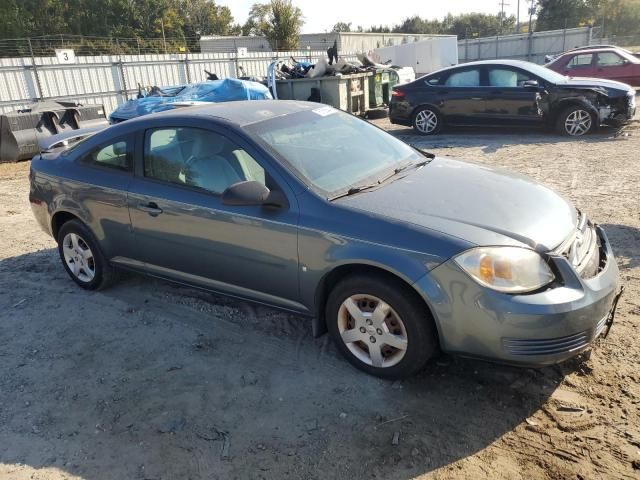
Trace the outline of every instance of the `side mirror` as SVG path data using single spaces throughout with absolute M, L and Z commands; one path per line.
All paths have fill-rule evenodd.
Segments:
M 222 194 L 222 203 L 226 205 L 239 206 L 268 206 L 280 208 L 287 204 L 286 197 L 279 191 L 271 191 L 262 183 L 255 181 L 243 181 L 230 185 Z
M 625 65 L 625 66 L 630 64 L 630 61 L 627 59 L 623 59 L 622 64 Z
M 539 82 L 536 80 L 526 80 L 528 81 L 524 81 L 522 85 L 523 85 L 524 88 L 532 88 L 536 89 L 540 87 Z

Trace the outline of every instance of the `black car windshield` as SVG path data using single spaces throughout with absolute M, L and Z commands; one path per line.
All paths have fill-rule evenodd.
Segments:
M 258 123 L 251 128 L 261 141 L 290 166 L 305 183 L 330 196 L 364 184 L 378 181 L 397 169 L 424 159 L 417 151 L 401 141 L 372 125 L 351 115 L 327 106 L 319 106 L 317 108 Z
M 529 72 L 545 80 L 554 84 L 562 83 L 567 81 L 567 77 L 547 68 L 546 67 L 531 63 L 527 63 L 526 68 Z

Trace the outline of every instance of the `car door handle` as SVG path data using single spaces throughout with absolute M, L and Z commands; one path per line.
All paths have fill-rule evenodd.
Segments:
M 152 216 L 157 216 L 163 213 L 163 210 L 160 208 L 158 206 L 155 202 L 150 202 L 146 204 L 140 204 L 139 207 L 140 210 L 145 212 Z
M 483 98 L 481 97 L 472 97 L 471 100 L 478 101 L 483 100 Z
M 450 92 L 447 90 L 440 90 L 439 89 L 438 94 L 447 94 Z

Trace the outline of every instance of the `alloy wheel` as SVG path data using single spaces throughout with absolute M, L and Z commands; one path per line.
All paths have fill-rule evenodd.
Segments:
M 64 259 L 71 273 L 79 280 L 83 282 L 90 282 L 94 279 L 96 272 L 96 267 L 93 253 L 85 240 L 76 233 L 68 233 L 63 239 L 63 251 Z
M 375 296 L 364 294 L 357 294 L 349 297 L 343 301 L 338 312 L 338 329 L 342 340 L 353 355 L 367 365 L 380 368 L 387 368 L 398 364 L 406 354 L 408 341 L 406 328 L 400 317 L 390 305 Z
M 565 119 L 565 129 L 568 134 L 572 136 L 580 136 L 585 134 L 591 129 L 592 123 L 592 118 L 588 111 L 578 109 L 571 112 Z
M 431 110 L 425 109 L 427 110 L 422 110 L 417 113 L 415 119 L 415 123 L 416 127 L 420 132 L 428 134 L 434 132 L 438 126 L 438 118 L 436 113 Z

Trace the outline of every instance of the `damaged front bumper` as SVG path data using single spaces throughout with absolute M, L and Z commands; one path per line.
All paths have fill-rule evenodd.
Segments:
M 596 226 L 601 270 L 592 278 L 583 278 L 564 256 L 553 254 L 551 260 L 558 270 L 559 285 L 533 294 L 512 295 L 496 292 L 476 284 L 452 261 L 442 264 L 414 284 L 428 298 L 438 329 L 442 351 L 517 365 L 542 366 L 567 360 L 588 348 L 595 339 L 608 330 L 612 323 L 618 288 L 618 268 L 609 242 L 602 228 Z
M 621 105 L 606 105 L 598 108 L 598 112 L 600 120 L 600 123 L 613 126 L 621 126 L 630 121 L 635 116 L 636 110 L 636 104 L 635 91 L 629 91 Z

